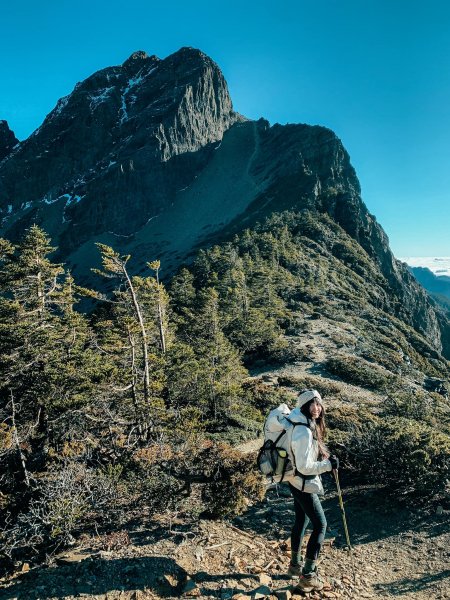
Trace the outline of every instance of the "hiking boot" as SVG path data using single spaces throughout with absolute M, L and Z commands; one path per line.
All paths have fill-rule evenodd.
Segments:
M 318 591 L 322 590 L 324 586 L 324 581 L 318 576 L 317 569 L 307 574 L 302 574 L 298 583 L 295 589 L 304 592 Z
M 298 578 L 302 575 L 303 563 L 301 563 L 297 565 L 290 564 L 287 573 L 289 576 Z

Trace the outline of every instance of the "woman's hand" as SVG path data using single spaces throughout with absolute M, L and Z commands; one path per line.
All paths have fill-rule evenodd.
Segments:
M 332 470 L 338 470 L 339 468 L 339 459 L 334 455 L 333 455 L 329 458 L 332 468 Z

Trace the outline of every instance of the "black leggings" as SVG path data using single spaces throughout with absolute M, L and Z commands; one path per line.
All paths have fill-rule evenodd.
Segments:
M 311 522 L 313 526 L 313 530 L 308 542 L 306 550 L 306 558 L 316 560 L 319 555 L 324 540 L 327 524 L 323 509 L 317 494 L 312 494 L 301 491 L 289 484 L 294 499 L 295 521 L 291 535 L 291 552 L 299 552 L 308 523 Z

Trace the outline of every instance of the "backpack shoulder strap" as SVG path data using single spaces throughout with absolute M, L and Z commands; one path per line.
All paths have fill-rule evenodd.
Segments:
M 273 445 L 276 445 L 284 434 L 286 433 L 286 431 L 284 428 L 279 435 L 273 443 L 275 444 Z
M 291 421 L 289 418 L 285 417 L 288 422 L 292 425 L 292 430 L 295 430 L 296 425 L 297 426 L 303 426 L 307 428 L 311 431 L 311 428 L 308 419 L 308 423 L 298 422 Z M 295 462 L 295 456 L 293 452 L 292 453 L 292 448 L 290 448 L 291 452 L 292 460 L 294 468 L 295 474 L 295 475 L 299 475 L 303 477 L 299 471 L 297 469 Z M 302 492 L 305 485 L 305 478 L 303 481 Z
M 311 429 L 309 422 L 307 423 L 300 422 L 296 422 L 292 421 L 286 417 L 285 418 L 294 428 L 299 425 L 307 427 L 309 429 Z

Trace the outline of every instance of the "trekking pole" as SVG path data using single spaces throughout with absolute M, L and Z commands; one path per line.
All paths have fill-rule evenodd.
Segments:
M 336 483 L 339 502 L 340 507 L 341 511 L 345 534 L 348 547 L 350 552 L 352 549 L 347 524 L 344 506 L 339 480 L 338 471 L 337 469 L 333 469 L 333 472 Z

